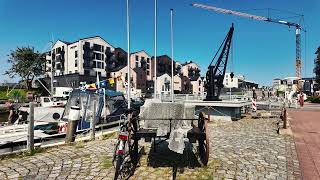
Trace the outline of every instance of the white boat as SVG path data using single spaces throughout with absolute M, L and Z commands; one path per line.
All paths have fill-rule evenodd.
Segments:
M 58 100 L 57 98 L 53 97 L 40 97 L 40 106 L 43 107 L 64 107 L 67 102 L 67 100 Z

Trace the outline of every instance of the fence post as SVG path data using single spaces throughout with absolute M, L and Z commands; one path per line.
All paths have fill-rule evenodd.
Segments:
M 34 150 L 34 104 L 35 103 L 31 102 L 29 104 L 30 109 L 29 114 L 28 132 L 27 144 L 27 148 L 30 152 Z
M 96 122 L 95 124 L 96 120 L 96 101 L 93 101 L 93 117 L 90 122 L 91 132 L 91 140 L 95 140 L 95 126 Z

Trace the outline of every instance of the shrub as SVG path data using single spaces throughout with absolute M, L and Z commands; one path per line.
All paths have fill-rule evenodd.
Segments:
M 308 102 L 315 103 L 320 103 L 320 96 L 311 96 L 313 97 L 308 97 L 306 101 Z

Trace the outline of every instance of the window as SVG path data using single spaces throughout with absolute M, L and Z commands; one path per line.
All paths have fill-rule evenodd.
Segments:
M 75 70 L 75 73 L 78 73 L 78 70 Z
M 147 69 L 150 69 L 150 64 L 147 64 Z
M 147 58 L 147 63 L 150 63 L 150 58 Z
M 201 80 L 199 80 L 199 86 L 201 86 Z
M 98 44 L 93 44 L 93 50 L 96 51 L 102 52 L 102 46 Z
M 50 99 L 48 98 L 44 98 L 44 102 L 50 102 Z
M 139 56 L 136 55 L 135 58 L 136 61 L 139 61 Z
M 78 67 L 78 62 L 79 61 L 75 60 L 75 67 Z
M 90 46 L 90 42 L 85 42 L 84 46 L 87 48 L 91 47 Z
M 139 61 L 138 63 L 136 60 L 135 67 L 139 67 Z
M 56 52 L 59 53 L 61 52 L 61 47 L 60 47 L 56 49 Z
M 147 74 L 148 75 L 150 75 L 150 71 L 148 69 Z
M 141 57 L 141 61 L 144 61 L 145 59 L 145 57 Z
M 75 51 L 75 58 L 79 57 L 78 56 L 78 51 Z
M 102 67 L 102 62 L 97 62 L 97 66 L 96 67 L 101 69 Z
M 101 60 L 102 60 L 102 55 L 99 53 L 94 53 L 94 59 Z

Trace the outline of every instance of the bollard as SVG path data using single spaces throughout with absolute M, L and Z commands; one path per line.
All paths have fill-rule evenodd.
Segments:
M 287 129 L 287 117 L 286 108 L 284 108 L 283 113 L 283 128 L 286 129 Z
M 70 143 L 75 141 L 76 131 L 77 127 L 80 117 L 80 108 L 77 106 L 72 106 L 70 110 L 68 120 L 67 131 L 66 136 L 65 143 Z
M 93 101 L 93 117 L 90 122 L 91 132 L 91 140 L 95 140 L 95 126 L 96 122 L 95 124 L 96 120 L 96 101 Z
M 34 103 L 32 102 L 29 103 L 30 111 L 29 115 L 28 130 L 27 147 L 27 148 L 31 153 L 34 149 Z
M 208 122 L 210 122 L 210 118 L 211 112 L 209 107 L 207 105 L 208 115 Z

